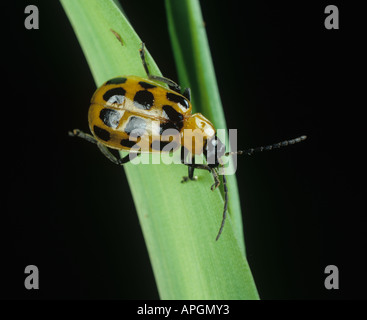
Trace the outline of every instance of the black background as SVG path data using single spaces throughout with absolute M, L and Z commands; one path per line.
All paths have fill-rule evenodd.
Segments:
M 365 136 L 365 74 L 362 70 L 363 12 L 355 5 L 346 6 L 333 1 L 340 11 L 340 30 L 326 30 L 324 24 L 326 3 L 310 4 L 303 1 L 295 3 L 246 1 L 201 1 L 202 9 L 227 122 L 229 128 L 238 128 L 238 147 L 246 148 L 275 142 L 306 134 L 309 140 L 296 146 L 247 158 L 239 158 L 237 175 L 243 215 L 247 255 L 261 299 L 366 299 L 366 219 Z M 67 137 L 67 131 L 74 128 L 88 130 L 87 113 L 90 98 L 95 89 L 93 78 L 67 17 L 58 1 L 17 1 L 16 5 L 7 8 L 2 43 L 3 60 L 2 75 L 3 79 L 2 128 L 3 190 L 1 194 L 1 298 L 26 299 L 52 298 L 73 299 L 159 299 L 145 245 L 124 172 L 112 164 L 93 146 Z M 165 76 L 177 79 L 167 28 L 163 1 L 120 1 L 134 28 L 143 40 Z M 24 287 L 24 268 L 33 263 L 40 269 L 40 290 L 27 291 Z M 24 8 L 29 4 L 37 4 L 40 14 L 40 30 L 24 29 Z M 340 290 L 330 290 L 324 288 L 325 267 L 331 264 L 338 266 L 340 274 Z

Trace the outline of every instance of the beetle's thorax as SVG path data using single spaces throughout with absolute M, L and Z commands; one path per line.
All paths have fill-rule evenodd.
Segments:
M 221 164 L 220 159 L 225 155 L 226 151 L 225 144 L 221 142 L 221 141 L 216 135 L 209 139 L 208 139 L 203 151 L 204 155 L 207 160 L 209 166 L 212 167 L 217 167 Z

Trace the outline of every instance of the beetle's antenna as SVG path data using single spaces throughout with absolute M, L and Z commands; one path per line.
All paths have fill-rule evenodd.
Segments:
M 216 242 L 218 240 L 223 230 L 227 214 L 228 200 L 228 194 L 227 181 L 225 175 L 222 175 L 223 179 L 224 197 L 224 205 L 223 216 L 220 228 L 218 234 L 216 238 Z
M 228 156 L 234 154 L 240 154 L 252 155 L 252 154 L 257 152 L 268 151 L 291 145 L 304 141 L 304 140 L 308 137 L 304 135 L 293 139 L 284 141 L 270 145 L 258 147 L 256 148 L 251 148 L 246 150 L 234 152 L 226 152 L 224 156 Z

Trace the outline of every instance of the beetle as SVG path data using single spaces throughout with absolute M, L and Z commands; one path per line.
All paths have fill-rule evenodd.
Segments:
M 188 176 L 183 177 L 182 182 L 198 179 L 194 176 L 194 169 L 208 170 L 212 175 L 215 181 L 210 190 L 217 188 L 220 184 L 218 168 L 223 166 L 221 159 L 234 153 L 250 155 L 257 152 L 275 149 L 303 141 L 307 136 L 303 136 L 271 145 L 234 152 L 226 152 L 225 144 L 218 139 L 214 125 L 205 117 L 199 113 L 192 114 L 191 96 L 189 88 L 182 90 L 178 84 L 167 78 L 150 74 L 145 57 L 145 47 L 143 42 L 140 51 L 140 56 L 147 78 L 135 76 L 121 76 L 109 80 L 96 90 L 92 98 L 88 114 L 89 127 L 92 135 L 85 133 L 78 129 L 69 132 L 69 135 L 79 137 L 96 144 L 103 154 L 115 164 L 122 165 L 132 160 L 143 152 L 171 152 L 181 148 L 181 163 L 188 166 Z M 227 212 L 228 200 L 228 191 L 226 178 L 223 174 L 224 204 L 222 222 L 215 240 L 218 240 L 223 230 Z M 118 158 L 110 152 L 108 148 L 127 151 L 130 153 L 122 158 Z M 195 155 L 203 154 L 206 160 L 211 159 L 211 161 L 204 164 L 195 163 Z M 158 83 L 166 84 L 168 88 L 164 86 Z

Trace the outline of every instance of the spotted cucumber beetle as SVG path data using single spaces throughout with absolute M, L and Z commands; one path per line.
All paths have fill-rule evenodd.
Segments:
M 256 152 L 270 150 L 290 145 L 305 140 L 305 136 L 262 147 L 248 149 L 243 151 L 227 152 L 224 144 L 217 138 L 216 131 L 212 123 L 200 113 L 192 114 L 192 106 L 190 100 L 190 89 L 186 88 L 182 91 L 180 86 L 173 81 L 164 77 L 152 75 L 149 70 L 145 57 L 145 47 L 143 42 L 139 55 L 148 78 L 129 76 L 117 77 L 107 81 L 94 93 L 89 110 L 88 118 L 91 135 L 76 129 L 69 133 L 70 136 L 77 136 L 97 145 L 103 154 L 115 164 L 122 165 L 133 159 L 143 152 L 165 152 L 163 147 L 169 143 L 177 147 L 170 150 L 176 150 L 181 147 L 181 163 L 188 166 L 188 174 L 181 182 L 196 180 L 194 173 L 195 168 L 209 171 L 214 179 L 214 183 L 211 187 L 212 191 L 220 185 L 218 168 L 223 166 L 222 157 L 236 153 L 250 155 Z M 227 212 L 228 200 L 228 191 L 226 177 L 222 175 L 223 179 L 224 199 L 224 205 L 222 221 L 216 240 L 218 240 L 223 230 Z M 107 148 L 129 151 L 129 154 L 120 159 L 113 155 Z M 214 159 L 213 163 L 202 164 L 195 163 L 195 155 L 202 155 L 207 159 Z M 177 134 L 168 142 L 162 139 L 167 129 L 174 129 Z M 195 131 L 200 134 L 202 139 L 186 136 L 187 132 Z M 134 151 L 133 146 L 137 146 L 139 151 Z M 162 86 L 159 82 L 166 84 L 169 88 Z M 152 126 L 153 121 L 160 125 Z M 135 140 L 131 138 L 133 132 Z M 187 161 L 188 156 L 192 157 Z

